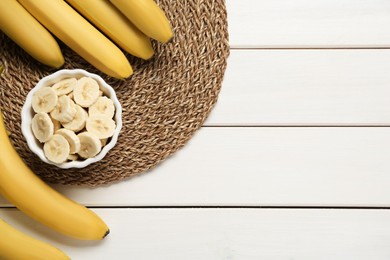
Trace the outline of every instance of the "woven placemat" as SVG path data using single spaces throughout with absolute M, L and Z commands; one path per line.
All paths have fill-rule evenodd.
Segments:
M 0 32 L 0 61 L 5 68 L 0 78 L 0 104 L 7 128 L 11 133 L 10 138 L 19 153 L 32 170 L 44 180 L 51 183 L 94 186 L 116 182 L 150 169 L 183 146 L 202 125 L 217 100 L 226 66 L 229 51 L 226 8 L 224 0 L 159 0 L 159 5 L 163 8 L 171 22 L 175 35 L 173 40 L 165 45 L 153 42 L 156 53 L 153 59 L 145 61 L 128 56 L 135 73 L 125 81 L 116 80 L 105 75 L 95 69 L 61 43 L 65 61 L 64 69 L 81 68 L 100 75 L 114 88 L 123 107 L 123 127 L 117 144 L 104 159 L 83 169 L 74 169 L 62 170 L 44 163 L 29 150 L 20 128 L 21 119 L 20 112 L 27 94 L 41 78 L 55 71 L 36 62 L 10 40 Z

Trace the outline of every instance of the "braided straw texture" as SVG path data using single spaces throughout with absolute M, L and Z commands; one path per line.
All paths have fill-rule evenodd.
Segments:
M 80 68 L 101 75 L 116 91 L 123 108 L 123 127 L 116 146 L 100 161 L 82 169 L 70 169 L 64 170 L 44 163 L 29 150 L 20 128 L 21 119 L 20 112 L 27 94 L 41 78 L 55 71 L 35 61 L 9 39 L 0 32 L 0 62 L 5 67 L 0 79 L 0 105 L 11 140 L 20 155 L 36 174 L 46 182 L 74 185 L 95 186 L 116 182 L 146 171 L 152 168 L 183 146 L 202 125 L 216 102 L 221 86 L 229 51 L 226 8 L 224 0 L 159 0 L 159 4 L 165 11 L 175 33 L 174 39 L 166 44 L 153 43 L 156 53 L 153 59 L 145 61 L 128 56 L 135 73 L 128 79 L 124 81 L 117 80 L 104 75 L 98 71 L 61 43 L 65 61 L 64 69 Z

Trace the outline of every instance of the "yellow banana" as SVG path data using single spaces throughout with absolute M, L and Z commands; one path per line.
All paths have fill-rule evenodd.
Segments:
M 123 49 L 127 52 L 137 57 L 144 59 L 148 59 L 152 57 L 154 53 L 154 51 L 149 38 L 145 35 L 135 26 L 114 6 L 107 0 L 65 0 L 77 10 L 93 24 L 109 37 L 113 41 L 119 45 Z
M 64 59 L 58 44 L 52 35 L 30 14 L 15 0 L 0 0 L 0 29 L 18 45 L 22 48 L 34 58 L 40 62 L 46 65 L 57 68 L 61 67 L 64 63 Z
M 167 42 L 173 37 L 173 33 L 168 20 L 164 13 L 156 3 L 152 0 L 110 0 L 126 17 L 144 33 L 148 36 L 161 42 Z
M 18 0 L 33 16 L 51 32 L 68 46 L 96 68 L 110 76 L 122 79 L 129 77 L 132 73 L 132 69 L 126 57 L 119 48 L 108 39 L 65 2 L 62 0 Z
M 55 260 L 69 260 L 70 258 L 58 249 L 48 244 L 31 237 L 23 233 L 9 225 L 0 219 L 0 259 L 9 260 L 48 260 L 46 259 Z
M 65 235 L 82 240 L 99 240 L 104 238 L 110 232 L 105 223 L 93 212 L 85 207 L 67 198 L 53 189 L 35 175 L 28 167 L 19 156 L 9 140 L 2 116 L 0 112 L 0 193 L 20 210 L 39 222 Z

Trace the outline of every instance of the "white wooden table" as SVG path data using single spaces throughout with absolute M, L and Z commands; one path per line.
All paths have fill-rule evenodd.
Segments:
M 54 186 L 71 198 L 89 206 L 106 220 L 112 230 L 110 236 L 100 243 L 81 242 L 65 238 L 31 220 L 0 198 L 0 216 L 23 231 L 59 247 L 75 259 L 269 259 L 321 259 L 390 260 L 390 18 L 390 0 L 227 0 L 231 49 L 231 54 L 219 102 L 204 126 L 183 149 L 152 171 L 116 185 L 94 189 Z

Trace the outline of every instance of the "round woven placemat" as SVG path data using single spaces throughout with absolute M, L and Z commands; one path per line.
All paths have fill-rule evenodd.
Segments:
M 217 100 L 226 66 L 229 51 L 226 8 L 224 0 L 159 0 L 159 5 L 163 8 L 171 22 L 175 35 L 173 40 L 166 44 L 154 43 L 156 53 L 153 59 L 145 61 L 128 56 L 135 73 L 125 81 L 116 80 L 102 74 L 61 43 L 66 62 L 63 68 L 82 68 L 90 72 L 99 74 L 114 88 L 123 107 L 123 127 L 117 144 L 102 161 L 81 169 L 62 170 L 44 163 L 29 150 L 20 128 L 21 119 L 20 112 L 27 94 L 41 78 L 55 71 L 36 62 L 10 40 L 0 32 L 0 61 L 5 68 L 0 78 L 0 106 L 4 116 L 7 129 L 11 132 L 10 138 L 19 153 L 32 170 L 44 180 L 51 183 L 94 186 L 116 182 L 150 169 L 183 146 L 201 126 Z

